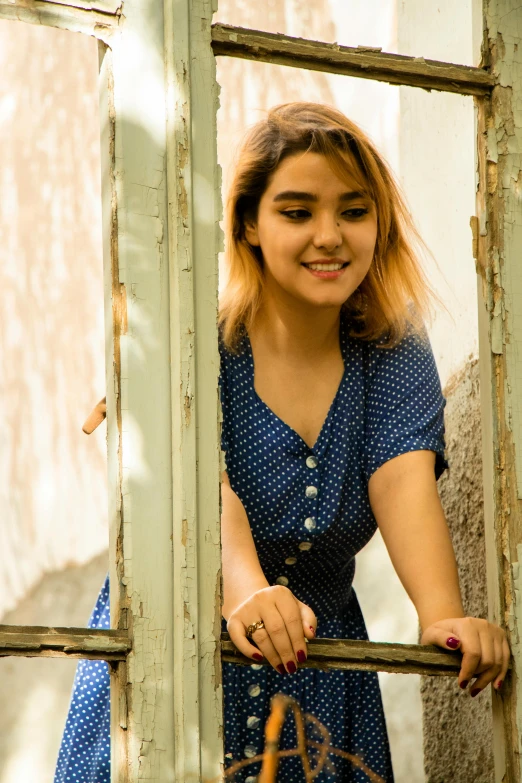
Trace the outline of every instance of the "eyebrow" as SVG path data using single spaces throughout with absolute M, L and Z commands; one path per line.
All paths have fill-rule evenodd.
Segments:
M 291 200 L 314 202 L 318 202 L 318 196 L 313 193 L 289 190 L 278 193 L 273 200 L 275 202 Z M 346 192 L 340 195 L 339 200 L 345 202 L 349 202 L 360 198 L 364 198 L 365 196 L 361 191 L 351 191 L 350 192 Z

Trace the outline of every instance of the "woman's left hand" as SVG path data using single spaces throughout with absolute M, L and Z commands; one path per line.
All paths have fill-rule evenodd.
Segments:
M 422 634 L 421 641 L 423 645 L 434 644 L 447 649 L 460 650 L 463 656 L 458 679 L 459 686 L 465 689 L 472 678 L 476 678 L 471 691 L 471 697 L 477 696 L 491 681 L 496 689 L 500 688 L 508 670 L 510 655 L 510 651 L 505 632 L 499 627 L 483 619 L 470 617 L 440 620 L 426 628 Z

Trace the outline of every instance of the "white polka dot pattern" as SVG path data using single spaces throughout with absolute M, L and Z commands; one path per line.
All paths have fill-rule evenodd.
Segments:
M 429 340 L 409 335 L 391 351 L 348 336 L 345 324 L 340 325 L 340 342 L 345 365 L 344 375 L 313 450 L 263 403 L 254 390 L 252 351 L 245 332 L 240 355 L 229 354 L 220 343 L 221 359 L 220 389 L 224 415 L 222 438 L 230 484 L 245 506 L 263 570 L 270 584 L 286 583 L 298 598 L 312 607 L 318 618 L 318 637 L 367 639 L 365 625 L 352 584 L 356 554 L 374 534 L 376 525 L 368 500 L 367 481 L 385 461 L 408 451 L 427 449 L 436 452 L 436 477 L 448 466 L 444 458 L 444 400 Z M 377 674 L 372 672 L 299 669 L 294 675 L 280 675 L 268 666 L 223 663 L 226 764 L 262 752 L 264 724 L 269 713 L 271 696 L 280 691 L 290 694 L 330 730 L 332 746 L 357 754 L 389 783 L 394 781 Z M 69 713 L 60 749 L 54 783 L 110 783 L 110 712 L 108 667 L 105 662 L 81 661 L 78 665 Z M 319 783 L 366 783 L 367 776 L 341 759 L 330 757 L 332 764 L 314 779 Z M 109 628 L 109 585 L 107 576 L 88 626 Z M 281 762 L 278 782 L 296 783 L 304 778 L 299 760 L 290 756 Z M 296 747 L 294 721 L 288 720 L 283 729 L 280 747 Z M 254 783 L 261 768 L 257 763 L 238 772 L 236 782 Z M 284 566 L 291 565 L 291 582 Z M 309 735 L 319 740 L 308 726 Z
M 296 432 L 278 418 L 255 393 L 253 357 L 247 333 L 243 335 L 239 355 L 231 355 L 222 346 L 220 387 L 223 412 L 222 442 L 230 484 L 245 506 L 263 570 L 270 584 L 287 584 L 295 596 L 312 607 L 318 618 L 318 636 L 334 638 L 367 639 L 365 624 L 352 586 L 356 554 L 374 534 L 376 525 L 368 500 L 367 482 L 382 463 L 405 452 L 423 449 L 436 451 L 436 477 L 445 469 L 443 412 L 445 404 L 429 340 L 409 334 L 395 349 L 386 349 L 348 336 L 345 323 L 340 326 L 340 342 L 346 370 L 315 445 L 311 450 Z M 394 781 L 377 674 L 372 672 L 323 672 L 306 668 L 282 677 L 270 667 L 249 667 L 224 663 L 225 737 L 227 764 L 263 750 L 263 732 L 272 696 L 279 690 L 295 697 L 305 712 L 311 712 L 329 729 L 334 746 L 358 755 L 388 782 Z M 324 769 L 316 779 L 318 783 L 341 781 L 363 783 L 368 777 L 344 761 L 330 756 L 335 772 Z M 304 779 L 299 759 L 288 757 L 281 762 L 277 781 L 293 783 Z M 280 748 L 297 746 L 292 719 L 284 725 Z M 248 781 L 260 773 L 259 763 L 238 772 L 236 781 Z M 291 564 L 291 582 L 284 564 Z M 250 716 L 254 713 L 260 720 L 255 725 Z
M 54 783 L 110 783 L 110 724 L 109 675 L 107 662 L 83 660 L 78 663 L 73 689 L 73 694 L 59 753 L 54 779 Z M 109 580 L 107 576 L 88 624 L 92 628 L 110 628 Z

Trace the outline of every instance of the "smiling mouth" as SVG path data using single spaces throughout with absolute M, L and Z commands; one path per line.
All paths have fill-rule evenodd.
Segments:
M 316 271 L 339 271 L 345 268 L 349 265 L 349 261 L 344 263 L 334 263 L 330 264 L 322 263 L 303 263 L 302 265 L 309 269 Z

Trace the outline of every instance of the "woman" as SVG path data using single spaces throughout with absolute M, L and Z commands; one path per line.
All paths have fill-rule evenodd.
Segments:
M 459 684 L 464 688 L 474 675 L 473 696 L 492 681 L 498 689 L 507 669 L 509 652 L 503 631 L 485 621 L 464 616 L 452 546 L 435 484 L 444 469 L 443 410 L 445 404 L 431 350 L 420 316 L 426 309 L 428 291 L 406 233 L 412 224 L 387 167 L 361 130 L 332 108 L 296 102 L 275 109 L 251 131 L 240 153 L 229 198 L 227 227 L 229 279 L 221 303 L 223 442 L 227 465 L 222 487 L 222 527 L 224 598 L 223 615 L 233 643 L 249 658 L 272 665 L 259 668 L 224 664 L 226 750 L 235 760 L 263 750 L 263 729 L 272 693 L 286 691 L 330 730 L 332 745 L 362 757 L 367 765 L 389 782 L 393 779 L 377 675 L 369 672 L 325 672 L 298 667 L 306 658 L 306 641 L 315 636 L 367 639 L 364 623 L 352 586 L 356 554 L 372 536 L 378 523 L 396 570 L 418 611 L 423 642 L 464 652 Z M 322 772 L 316 780 L 363 781 L 366 775 L 335 759 L 336 775 Z M 278 781 L 302 780 L 299 759 L 283 760 Z M 282 747 L 295 747 L 295 731 L 290 720 L 284 730 Z
M 328 728 L 333 746 L 355 754 L 387 781 L 394 781 L 377 676 L 374 672 L 326 672 L 298 667 L 306 660 L 306 640 L 319 637 L 367 639 L 365 624 L 352 585 L 356 555 L 379 526 L 398 574 L 418 612 L 423 644 L 435 644 L 464 653 L 458 683 L 464 689 L 474 677 L 472 697 L 491 683 L 499 689 L 508 667 L 509 651 L 503 630 L 484 620 L 464 617 L 452 547 L 435 482 L 448 465 L 444 458 L 443 398 L 431 348 L 423 325 L 430 294 L 410 243 L 415 231 L 387 166 L 360 129 L 331 107 L 296 102 L 275 108 L 249 133 L 238 158 L 228 203 L 227 240 L 228 278 L 220 306 L 221 398 L 223 410 L 222 446 L 227 462 L 222 484 L 223 625 L 239 650 L 253 661 L 252 667 L 223 664 L 226 763 L 261 752 L 271 696 L 279 690 L 289 694 Z M 84 782 L 108 780 L 108 688 L 93 693 L 106 701 L 103 709 L 90 710 L 86 727 L 82 701 L 89 697 L 94 663 L 81 662 L 61 751 L 56 782 L 75 780 L 68 772 L 80 758 Z M 334 756 L 316 781 L 367 781 L 366 774 Z M 303 779 L 300 760 L 289 757 L 281 762 L 278 781 L 293 783 Z M 282 733 L 281 748 L 295 747 L 295 730 L 289 720 Z M 93 624 L 102 623 L 107 602 L 107 583 L 99 599 Z M 239 772 L 235 780 L 253 783 L 260 767 L 258 763 Z

